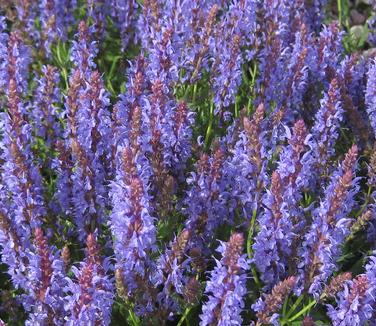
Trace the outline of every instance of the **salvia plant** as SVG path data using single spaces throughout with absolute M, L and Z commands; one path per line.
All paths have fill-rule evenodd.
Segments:
M 376 325 L 376 52 L 376 1 L 313 0 L 0 0 L 0 325 L 132 325 L 216 325 L 347 326 Z

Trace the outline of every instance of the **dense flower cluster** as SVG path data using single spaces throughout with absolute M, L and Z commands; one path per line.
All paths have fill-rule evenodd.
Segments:
M 213 324 L 222 325 L 229 325 L 227 324 L 242 325 L 241 313 L 244 308 L 244 297 L 246 293 L 246 276 L 245 272 L 248 268 L 248 263 L 245 255 L 241 255 L 243 248 L 244 238 L 241 233 L 236 233 L 232 235 L 227 243 L 222 243 L 218 250 L 222 255 L 222 259 L 216 262 L 216 267 L 211 273 L 210 280 L 207 282 L 205 291 L 208 295 L 210 293 L 208 301 L 203 305 L 201 319 L 201 325 L 207 325 Z
M 354 52 L 353 36 L 338 1 L 339 20 L 333 20 L 332 1 L 240 0 L 140 0 L 0 0 L 0 325 L 153 325 L 157 324 L 244 325 L 366 325 L 376 320 L 376 143 L 376 51 L 362 51 L 375 44 L 375 17 L 367 20 L 369 39 Z M 376 9 L 374 4 L 364 6 L 370 12 Z

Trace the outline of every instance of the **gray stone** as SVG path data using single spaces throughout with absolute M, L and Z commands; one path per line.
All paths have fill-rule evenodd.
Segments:
M 376 56 L 376 48 L 373 48 L 369 49 L 363 52 L 363 55 L 368 58 L 375 58 Z
M 361 25 L 365 23 L 366 19 L 366 18 L 363 14 L 359 13 L 356 9 L 352 9 L 350 12 L 350 16 L 352 25 Z
M 350 30 L 350 34 L 355 38 L 357 39 L 361 39 L 364 35 L 364 27 L 361 25 L 354 25 L 356 26 L 352 26 Z

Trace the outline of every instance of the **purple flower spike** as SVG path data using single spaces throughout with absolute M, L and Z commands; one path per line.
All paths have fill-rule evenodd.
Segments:
M 35 96 L 35 101 L 33 105 L 32 115 L 34 119 L 35 126 L 34 126 L 36 135 L 44 140 L 47 146 L 53 147 L 58 139 L 62 137 L 63 134 L 61 126 L 58 120 L 59 114 L 57 105 L 60 101 L 60 91 L 58 87 L 59 83 L 59 75 L 57 70 L 54 66 L 47 65 L 42 68 L 43 77 L 39 79 L 39 84 Z
M 87 6 L 87 12 L 88 17 L 90 17 L 93 22 L 96 37 L 101 40 L 104 36 L 107 24 L 106 20 L 108 15 L 111 14 L 111 10 L 116 11 L 112 8 L 112 0 L 86 0 Z
M 254 254 L 254 260 L 263 280 L 269 287 L 275 284 L 278 280 L 282 279 L 286 271 L 286 257 L 289 257 L 291 248 L 290 246 L 293 238 L 292 229 L 292 223 L 285 209 L 286 205 L 283 201 L 283 188 L 281 175 L 275 170 L 272 175 L 270 188 L 265 197 L 265 205 L 267 205 L 267 209 L 259 218 L 259 222 L 261 229 L 256 238 L 253 246 Z
M 229 198 L 230 194 L 228 189 L 229 183 L 227 177 L 231 177 L 226 173 L 225 166 L 226 154 L 224 149 L 219 146 L 215 151 L 211 157 L 204 153 L 196 165 L 196 171 L 191 173 L 191 175 L 187 181 L 190 187 L 186 195 L 185 202 L 186 205 L 185 212 L 188 216 L 186 223 L 186 227 L 193 230 L 198 228 L 198 233 L 207 237 L 212 237 L 215 231 L 219 226 L 232 221 L 233 212 Z
M 275 285 L 272 290 L 270 294 L 264 294 L 262 298 L 259 298 L 257 302 L 252 305 L 252 309 L 257 312 L 257 318 L 259 323 L 264 324 L 272 324 L 276 326 L 280 325 L 278 320 L 279 316 L 278 312 L 282 305 L 284 300 L 290 293 L 293 289 L 296 283 L 296 277 L 291 276 Z
M 41 25 L 41 34 L 40 36 L 42 45 L 48 57 L 52 56 L 51 55 L 51 45 L 58 40 L 65 41 L 67 36 L 68 28 L 74 23 L 73 12 L 76 6 L 75 0 L 42 0 L 39 5 Z
M 336 308 L 328 304 L 328 314 L 331 320 L 333 326 L 338 326 L 353 325 L 358 326 L 365 325 L 366 322 L 372 320 L 372 316 L 373 310 L 372 306 L 375 301 L 375 280 L 367 278 L 369 273 L 359 275 L 354 279 L 345 284 L 345 289 L 337 295 L 337 303 L 338 307 Z
M 333 79 L 330 84 L 328 92 L 324 96 L 320 103 L 320 107 L 315 116 L 315 122 L 312 131 L 312 139 L 313 147 L 312 151 L 313 159 L 313 173 L 311 174 L 311 178 L 315 186 L 318 178 L 324 173 L 330 159 L 335 153 L 334 145 L 339 135 L 339 129 L 343 116 L 343 111 L 341 102 L 341 98 L 339 82 L 337 79 Z
M 7 51 L 8 53 L 7 47 L 9 36 L 6 32 L 5 33 L 7 27 L 5 17 L 1 16 L 0 17 L 0 92 L 3 93 L 8 81 L 7 70 L 8 60 L 7 55 Z
M 113 207 L 111 218 L 111 228 L 114 239 L 114 248 L 117 268 L 121 271 L 121 278 L 127 295 L 141 296 L 138 302 L 136 308 L 139 314 L 146 314 L 152 310 L 151 302 L 150 283 L 150 270 L 153 270 L 154 263 L 150 260 L 150 253 L 155 250 L 156 232 L 151 206 L 151 199 L 148 193 L 148 185 L 150 173 L 146 159 L 142 154 L 137 152 L 137 148 L 127 147 L 119 147 L 118 154 L 120 156 L 116 170 L 116 179 L 111 185 L 111 192 Z
M 215 39 L 212 46 L 213 66 L 212 66 L 214 101 L 217 112 L 235 102 L 235 98 L 239 87 L 241 83 L 242 71 L 242 65 L 244 61 L 244 56 L 241 50 L 243 46 L 250 46 L 253 42 L 253 35 L 256 29 L 256 14 L 255 16 L 256 2 L 253 0 L 246 0 L 244 1 L 235 1 L 231 3 L 222 20 L 215 30 Z M 253 54 L 248 51 L 247 55 L 249 60 L 252 58 Z
M 302 281 L 310 293 L 317 297 L 321 294 L 324 285 L 332 274 L 337 268 L 336 262 L 341 253 L 340 249 L 341 245 L 350 232 L 350 228 L 351 220 L 349 215 L 355 203 L 354 197 L 358 189 L 358 179 L 354 177 L 358 148 L 354 145 L 348 152 L 344 160 L 338 170 L 333 173 L 330 184 L 325 191 L 325 197 L 318 208 L 313 211 L 314 220 L 304 240 L 300 255 L 304 258 L 300 265 L 302 274 Z
M 77 69 L 72 74 L 65 105 L 66 109 L 67 125 L 65 136 L 65 144 L 59 143 L 60 155 L 55 161 L 58 171 L 58 200 L 63 211 L 68 212 L 72 209 L 74 219 L 79 231 L 78 235 L 82 240 L 86 237 L 86 233 L 99 229 L 105 218 L 105 209 L 110 204 L 106 187 L 109 177 L 113 172 L 113 167 L 111 161 L 112 154 L 111 123 L 110 114 L 108 110 L 109 102 L 108 95 L 104 88 L 99 72 L 86 70 L 86 79 L 81 70 Z M 70 186 L 72 190 L 66 192 Z M 69 194 L 75 195 L 69 198 Z
M 243 213 L 247 218 L 251 217 L 254 211 L 260 209 L 261 203 L 261 198 L 265 188 L 269 181 L 266 172 L 266 166 L 268 157 L 267 150 L 267 142 L 264 131 L 265 123 L 264 114 L 265 116 L 265 108 L 261 103 L 257 108 L 251 120 L 246 117 L 243 119 L 244 131 L 240 132 L 238 141 L 237 141 L 233 150 L 233 156 L 228 163 L 228 170 L 233 169 L 234 181 L 234 194 L 240 201 L 243 207 Z
M 18 23 L 18 27 L 22 33 L 24 37 L 29 38 L 34 41 L 38 41 L 39 37 L 39 33 L 37 31 L 35 24 L 35 20 L 38 13 L 38 9 L 37 2 L 30 0 L 24 0 L 20 1 L 15 1 L 15 7 L 17 15 Z
M 260 60 L 259 67 L 260 72 L 259 77 L 256 83 L 258 97 L 257 100 L 257 104 L 263 103 L 267 112 L 269 112 L 275 104 L 275 90 L 280 89 L 280 85 L 283 78 L 283 70 L 284 64 L 282 58 L 283 58 L 282 54 L 284 49 L 283 38 L 282 36 L 284 32 L 282 24 L 283 20 L 279 20 L 279 16 L 286 10 L 283 8 L 278 8 L 277 1 L 270 0 L 262 4 L 259 9 L 265 15 L 264 20 L 263 29 L 260 28 L 260 32 L 263 37 L 259 40 L 261 48 L 258 55 Z
M 27 67 L 28 59 L 24 56 L 27 51 L 22 43 L 19 33 L 13 32 L 10 36 L 8 45 L 6 95 L 7 111 L 0 114 L 3 133 L 0 143 L 2 164 L 1 172 L 3 181 L 7 190 L 11 194 L 11 199 L 8 198 L 7 202 L 11 203 L 12 219 L 15 219 L 18 228 L 22 235 L 22 241 L 27 241 L 30 234 L 30 227 L 35 227 L 40 225 L 41 219 L 45 214 L 44 202 L 42 184 L 42 180 L 39 169 L 34 162 L 34 156 L 31 150 L 31 127 L 25 117 L 25 107 L 21 97 L 24 89 L 27 85 Z
M 307 142 L 310 136 L 303 120 L 299 120 L 294 124 L 292 136 L 287 128 L 286 130 L 288 141 L 288 146 L 285 147 L 281 153 L 278 168 L 282 181 L 286 187 L 292 189 L 285 189 L 291 191 L 290 196 L 294 196 L 293 192 L 302 189 L 306 186 L 306 176 L 309 172 L 309 162 L 304 161 L 308 147 Z
M 31 150 L 31 127 L 25 116 L 25 108 L 21 98 L 24 89 L 27 85 L 27 72 L 29 59 L 26 55 L 28 51 L 23 44 L 19 32 L 13 32 L 10 36 L 5 61 L 7 63 L 4 82 L 6 98 L 6 111 L 0 114 L 0 123 L 2 131 L 2 137 L 0 142 L 1 180 L 0 192 L 1 236 L 1 242 L 3 247 L 2 260 L 9 265 L 9 273 L 16 288 L 27 289 L 27 274 L 28 260 L 26 256 L 26 251 L 30 246 L 30 240 L 32 229 L 39 226 L 46 213 L 44 203 L 42 183 L 39 167 L 35 165 L 33 152 Z
M 376 35 L 375 31 L 376 23 L 376 17 L 375 15 L 369 19 L 367 23 L 369 31 L 368 36 L 368 41 L 371 45 L 373 48 L 376 44 Z
M 62 140 L 58 140 L 55 145 L 55 147 L 58 152 L 58 156 L 54 159 L 52 163 L 52 167 L 56 169 L 57 174 L 55 199 L 60 213 L 68 215 L 72 212 L 72 183 L 71 178 L 73 163 L 71 159 L 69 147 Z
M 51 323 L 58 325 L 64 325 L 64 296 L 63 289 L 66 285 L 64 267 L 63 263 L 59 256 L 59 253 L 53 253 L 51 248 L 48 244 L 47 238 L 43 233 L 42 229 L 36 228 L 34 231 L 34 240 L 35 252 L 29 252 L 28 257 L 30 262 L 28 280 L 28 285 L 26 289 L 29 293 L 24 299 L 24 306 L 26 310 L 30 311 L 29 319 L 26 321 L 26 325 L 46 324 Z
M 76 35 L 76 39 L 73 43 L 71 51 L 71 59 L 77 69 L 78 68 L 85 78 L 89 78 L 90 70 L 96 68 L 96 64 L 94 63 L 94 59 L 96 56 L 98 51 L 96 43 L 93 39 L 94 27 L 92 26 L 88 27 L 84 21 L 80 21 L 78 28 L 78 32 Z
M 184 102 L 180 102 L 175 110 L 173 118 L 173 130 L 175 141 L 172 145 L 173 159 L 172 166 L 172 170 L 174 174 L 181 178 L 186 166 L 188 160 L 191 156 L 192 138 L 192 129 L 194 122 L 195 114 L 189 109 L 188 105 Z
M 311 68 L 313 72 L 319 80 L 323 82 L 324 86 L 327 87 L 330 81 L 335 77 L 335 73 L 339 66 L 339 59 L 343 52 L 342 40 L 344 33 L 340 31 L 338 23 L 334 22 L 328 26 L 324 26 L 317 41 L 316 50 L 316 56 L 315 65 Z M 334 61 L 333 58 L 337 58 Z
M 219 9 L 219 5 L 214 4 L 203 12 L 202 3 L 198 0 L 197 2 L 191 11 L 192 13 L 192 24 L 189 24 L 187 33 L 190 37 L 188 39 L 186 48 L 183 48 L 182 50 L 186 59 L 185 65 L 187 70 L 187 74 L 186 79 L 189 79 L 190 83 L 196 82 L 201 76 L 203 71 L 208 70 L 210 57 L 209 55 L 211 48 L 215 43 L 216 19 Z M 192 33 L 188 33 L 191 28 Z M 205 19 L 201 18 L 205 17 Z
M 139 6 L 138 2 L 134 0 L 110 0 L 112 3 L 112 16 L 116 24 L 120 31 L 120 35 L 122 43 L 122 48 L 126 49 L 128 45 L 132 43 L 132 41 L 137 41 L 137 34 L 135 35 L 136 26 L 138 17 L 137 15 Z
M 143 55 L 140 55 L 132 62 L 127 74 L 128 80 L 126 87 L 126 93 L 120 95 L 119 100 L 115 105 L 113 114 L 114 118 L 114 123 L 113 128 L 115 135 L 115 142 L 113 150 L 115 153 L 117 145 L 123 145 L 124 141 L 131 138 L 131 132 L 132 128 L 131 123 L 133 119 L 134 112 L 139 110 L 146 105 L 147 101 L 146 95 L 149 93 L 148 88 L 148 81 L 146 75 L 146 70 L 147 64 Z M 144 142 L 148 142 L 147 138 Z
M 374 60 L 370 65 L 367 76 L 368 76 L 366 92 L 365 97 L 366 106 L 371 126 L 372 126 L 375 137 L 376 137 L 376 63 Z
M 160 21 L 162 13 L 163 7 L 164 9 L 163 1 L 157 0 L 148 0 L 143 3 L 141 14 L 137 23 L 138 34 L 140 35 L 141 40 L 142 48 L 146 49 L 152 46 L 152 37 L 161 31 L 161 26 Z
M 234 233 L 230 238 L 228 242 L 222 242 L 217 250 L 222 256 L 221 261 L 216 260 L 216 266 L 210 275 L 210 280 L 207 282 L 205 292 L 208 296 L 208 301 L 203 305 L 200 325 L 219 325 L 223 326 L 230 325 L 242 325 L 242 321 L 241 313 L 244 308 L 244 297 L 246 293 L 246 272 L 249 267 L 246 256 L 242 254 L 244 242 L 244 236 L 240 233 Z
M 28 84 L 28 74 L 31 57 L 30 48 L 24 44 L 20 31 L 14 31 L 9 35 L 9 39 L 5 34 L 1 34 L 4 41 L 8 40 L 8 46 L 6 50 L 4 46 L 0 52 L 0 55 L 2 55 L 1 60 L 0 86 L 5 87 L 5 92 L 9 95 L 9 88 L 10 80 L 14 80 L 16 86 L 16 90 L 19 94 L 20 98 L 22 94 L 26 93 Z M 3 29 L 6 26 L 2 26 Z
M 101 258 L 97 242 L 93 234 L 89 234 L 87 238 L 87 251 L 85 261 L 80 263 L 80 268 L 73 266 L 72 270 L 76 278 L 76 282 L 69 278 L 65 279 L 68 283 L 65 289 L 66 294 L 65 301 L 66 299 L 65 309 L 68 314 L 65 318 L 66 324 L 71 326 L 78 325 L 109 325 L 111 320 L 111 311 L 114 298 L 114 287 L 112 281 L 107 274 L 110 267 L 109 260 Z
M 323 22 L 325 12 L 325 8 L 328 2 L 328 0 L 314 0 L 309 3 L 304 5 L 307 6 L 306 11 L 306 18 L 308 23 L 313 31 L 318 32 L 320 29 Z
M 287 129 L 288 144 L 281 153 L 278 168 L 272 175 L 270 189 L 267 193 L 264 199 L 265 210 L 259 218 L 259 222 L 261 229 L 254 244 L 255 260 L 256 265 L 262 274 L 261 277 L 266 284 L 268 289 L 272 286 L 294 272 L 294 264 L 292 258 L 297 249 L 298 244 L 296 235 L 304 226 L 304 215 L 299 205 L 302 196 L 301 192 L 306 185 L 309 168 L 309 160 L 305 159 L 310 154 L 307 150 L 308 132 L 302 119 L 295 123 L 292 136 L 289 129 Z
M 214 102 L 216 106 L 216 113 L 227 107 L 234 102 L 236 94 L 241 82 L 242 69 L 241 71 L 243 61 L 240 49 L 241 45 L 241 35 L 234 35 L 231 40 L 227 42 L 225 49 L 222 38 L 218 40 L 220 49 L 221 57 L 216 59 L 219 63 L 213 84 L 214 90 Z
M 1 261 L 8 266 L 7 272 L 11 277 L 13 285 L 17 288 L 24 288 L 27 281 L 26 276 L 25 255 L 22 246 L 23 242 L 21 237 L 25 232 L 22 228 L 18 227 L 10 218 L 12 217 L 8 211 L 8 209 L 5 204 L 6 200 L 4 189 L 1 185 L 0 188 L 0 245 L 2 249 L 1 252 Z M 20 229 L 23 233 L 19 232 Z
M 277 101 L 277 107 L 280 107 L 284 111 L 285 119 L 294 121 L 296 115 L 300 113 L 299 111 L 303 104 L 303 97 L 306 91 L 308 79 L 308 67 L 310 58 L 309 45 L 310 37 L 309 37 L 306 25 L 300 23 L 300 30 L 296 32 L 294 45 L 292 46 L 291 50 L 287 49 L 283 52 L 284 59 L 287 66 L 287 76 L 284 76 L 282 83 L 283 87 L 283 93 L 280 100 Z
M 185 257 L 187 253 L 187 249 L 189 248 L 189 243 L 192 237 L 192 231 L 188 229 L 184 229 L 172 242 L 169 249 L 166 249 L 166 252 L 158 258 L 157 266 L 158 270 L 155 278 L 158 285 L 163 287 L 162 291 L 158 294 L 158 300 L 161 306 L 168 311 L 177 311 L 179 306 L 178 301 L 173 298 L 173 293 L 183 295 L 189 282 L 188 276 L 184 274 L 188 270 L 187 266 L 190 260 Z

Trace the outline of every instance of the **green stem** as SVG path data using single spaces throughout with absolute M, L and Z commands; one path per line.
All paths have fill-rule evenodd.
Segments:
M 254 208 L 251 220 L 247 239 L 247 250 L 248 258 L 251 259 L 253 255 L 252 247 L 252 243 L 254 230 L 255 223 L 257 215 L 257 210 L 255 209 Z
M 289 295 L 288 297 L 287 295 L 284 301 L 282 312 L 282 316 L 286 316 L 286 312 L 289 299 Z
M 252 95 L 248 98 L 247 109 L 247 115 L 249 116 L 251 112 L 251 110 L 252 96 L 254 92 L 254 88 L 256 80 L 257 72 L 257 62 L 254 61 L 253 64 L 252 68 L 249 69 L 249 71 L 251 75 L 251 79 L 249 89 L 250 87 L 250 92 Z
M 193 87 L 193 95 L 192 100 L 194 104 L 195 102 L 197 91 L 197 83 L 195 83 Z
M 235 107 L 234 111 L 236 112 L 234 112 L 235 118 L 238 118 L 239 114 L 239 107 L 238 98 L 236 98 L 235 103 Z
M 292 317 L 289 320 L 288 318 L 288 322 L 291 322 L 295 320 L 308 311 L 316 304 L 316 300 L 314 300 L 311 302 L 300 311 Z
M 299 296 L 295 303 L 294 304 L 290 309 L 286 315 L 286 318 L 288 318 L 292 315 L 295 310 L 299 305 L 302 301 L 304 297 L 305 296 Z
M 186 102 L 187 99 L 187 96 L 189 92 L 191 89 L 190 85 L 189 87 L 188 85 L 187 87 L 184 94 L 183 98 Z
M 262 285 L 258 277 L 256 268 L 255 268 L 252 263 L 251 270 L 251 272 L 254 279 L 254 281 L 258 289 L 260 289 Z
M 247 250 L 247 254 L 249 259 L 251 259 L 253 255 L 252 244 L 254 229 L 256 219 L 257 215 L 257 209 L 254 209 L 250 223 L 249 232 L 248 231 L 247 242 L 247 246 L 246 244 Z M 261 283 L 258 277 L 257 272 L 255 268 L 252 263 L 251 270 L 256 286 L 259 288 L 261 287 Z
M 337 5 L 339 20 L 339 24 L 342 25 L 342 0 L 337 0 Z
M 114 73 L 116 66 L 116 65 L 118 61 L 121 57 L 122 56 L 115 56 L 113 59 L 110 69 L 109 73 L 108 74 L 108 78 L 111 79 Z
M 56 55 L 58 60 L 58 64 L 61 65 L 63 64 L 63 61 L 61 56 L 60 49 L 61 44 L 60 41 L 59 41 L 56 48 Z
M 68 75 L 66 68 L 63 68 L 62 71 L 62 73 L 65 85 L 66 90 L 68 91 L 69 88 Z
M 367 206 L 369 202 L 370 197 L 372 189 L 371 185 L 370 187 L 369 185 L 366 198 L 364 203 L 358 212 L 356 213 L 356 217 L 360 216 L 363 212 Z
M 257 72 L 257 63 L 255 62 L 253 62 L 253 66 L 251 70 L 249 70 L 250 73 L 252 78 L 251 81 L 251 86 L 253 87 L 255 83 Z
M 132 310 L 129 310 L 129 314 L 131 321 L 134 326 L 138 326 L 139 325 L 139 321 L 138 318 L 137 318 Z
M 248 99 L 247 108 L 247 116 L 249 116 L 251 112 L 251 105 L 252 101 L 250 96 Z
M 254 61 L 253 68 L 251 71 L 251 75 L 252 79 L 251 80 L 251 85 L 250 83 L 252 90 L 252 92 L 256 81 L 257 71 L 257 63 L 255 62 Z
M 186 319 L 192 308 L 192 307 L 185 309 L 184 313 L 178 323 L 177 326 L 181 326 Z
M 211 102 L 210 109 L 209 123 L 207 129 L 206 133 L 205 142 L 206 147 L 208 147 L 211 134 L 212 130 L 213 121 L 214 115 L 214 102 Z

